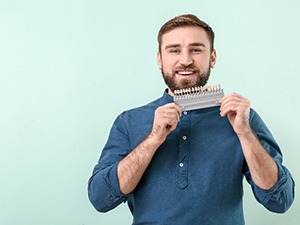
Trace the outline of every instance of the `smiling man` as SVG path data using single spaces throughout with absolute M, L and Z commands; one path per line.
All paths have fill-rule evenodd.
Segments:
M 210 75 L 210 69 L 216 64 L 216 52 L 211 45 L 208 36 L 203 28 L 192 26 L 180 27 L 167 32 L 163 36 L 158 54 L 157 55 L 157 59 L 159 67 L 163 75 L 164 79 L 172 94 L 174 90 L 179 89 L 205 85 Z
M 105 212 L 114 208 L 122 202 L 127 202 L 132 215 L 134 225 L 143 224 L 214 225 L 240 225 L 244 224 L 242 199 L 243 195 L 242 181 L 245 176 L 251 186 L 256 199 L 270 211 L 282 213 L 288 210 L 294 199 L 294 182 L 288 169 L 282 165 L 282 154 L 277 144 L 266 126 L 256 112 L 250 108 L 250 101 L 242 96 L 232 93 L 221 99 L 220 106 L 182 112 L 178 105 L 173 102 L 174 90 L 184 88 L 191 88 L 205 85 L 209 78 L 211 69 L 216 65 L 216 51 L 214 47 L 214 33 L 210 26 L 193 15 L 182 15 L 172 19 L 162 26 L 158 34 L 159 50 L 157 54 L 157 62 L 168 88 L 160 98 L 144 106 L 126 111 L 119 115 L 113 125 L 107 142 L 90 179 L 88 189 L 90 201 L 98 211 Z

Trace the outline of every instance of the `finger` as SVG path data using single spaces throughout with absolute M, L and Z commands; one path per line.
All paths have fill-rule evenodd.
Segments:
M 180 117 L 177 112 L 173 111 L 169 112 L 168 111 L 166 115 L 165 113 L 165 117 L 166 121 L 167 121 L 172 124 L 176 124 L 180 121 Z
M 231 93 L 223 97 L 220 101 L 221 104 L 224 104 L 229 101 L 241 101 L 246 98 L 244 98 L 244 97 L 236 93 Z
M 232 118 L 234 115 L 234 117 L 236 116 L 240 118 L 244 118 L 244 120 L 248 120 L 249 119 L 250 107 L 249 107 L 246 105 L 237 105 L 231 104 L 233 105 L 228 105 L 225 107 L 220 111 L 220 115 L 223 117 L 227 115 L 227 116 Z
M 220 109 L 220 115 L 223 117 L 230 113 L 238 111 L 237 110 L 237 105 L 235 104 L 227 104 L 226 106 L 222 106 Z
M 251 103 L 250 102 L 247 98 L 245 98 L 242 96 L 235 93 L 232 93 L 222 98 L 220 102 L 221 106 L 220 107 L 220 111 L 225 111 L 223 110 L 229 111 L 225 109 L 228 109 L 237 110 L 240 108 L 244 109 L 245 108 L 249 108 Z
M 230 112 L 234 112 L 238 114 L 243 112 L 249 109 L 249 106 L 247 102 L 240 101 L 236 101 L 232 100 L 224 103 L 223 102 L 220 108 L 220 113 L 223 117 L 224 116 Z
M 175 125 L 179 122 L 180 118 L 180 116 L 177 109 L 171 105 L 167 106 L 166 105 L 158 108 L 157 109 L 155 113 L 155 122 L 164 126 L 165 127 L 169 125 L 171 126 Z
M 166 105 L 170 106 L 168 107 L 175 109 L 179 116 L 180 118 L 182 114 L 182 111 L 180 107 L 175 103 L 170 103 Z
M 171 113 L 175 113 L 178 119 L 178 121 L 179 121 L 182 114 L 182 112 L 180 108 L 177 104 L 173 103 L 169 103 L 161 107 L 165 110 L 166 110 Z

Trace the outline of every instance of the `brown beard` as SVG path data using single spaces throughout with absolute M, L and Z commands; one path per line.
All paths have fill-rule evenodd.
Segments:
M 176 73 L 176 72 L 171 73 L 173 74 L 168 74 L 168 73 L 164 71 L 163 66 L 161 72 L 164 80 L 169 89 L 173 92 L 176 90 L 202 86 L 206 85 L 207 82 L 210 76 L 210 72 L 211 70 L 209 66 L 207 69 L 207 70 L 202 72 L 197 69 L 196 72 L 198 74 L 196 78 L 197 79 L 182 79 L 180 83 L 176 83 L 175 79 Z M 187 67 L 183 69 L 192 69 Z

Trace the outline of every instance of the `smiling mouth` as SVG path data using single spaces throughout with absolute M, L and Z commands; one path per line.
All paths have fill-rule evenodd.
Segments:
M 181 69 L 180 71 L 176 71 L 176 74 L 182 76 L 188 76 L 192 75 L 196 73 L 196 71 L 192 70 L 184 70 L 182 71 Z

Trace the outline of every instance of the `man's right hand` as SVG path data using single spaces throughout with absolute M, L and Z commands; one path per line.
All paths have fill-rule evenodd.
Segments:
M 167 104 L 157 108 L 155 111 L 154 119 L 153 124 L 152 130 L 150 134 L 150 136 L 154 137 L 155 138 L 162 143 L 164 142 L 168 134 L 174 130 L 176 128 L 177 124 L 180 120 L 181 115 L 182 113 L 180 107 L 174 103 L 169 103 Z

